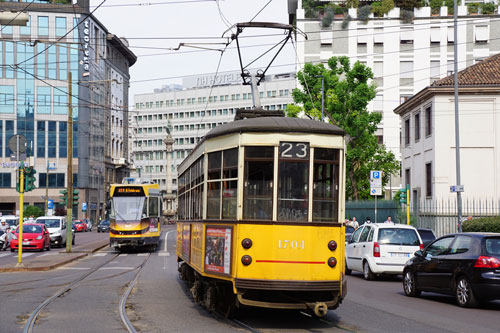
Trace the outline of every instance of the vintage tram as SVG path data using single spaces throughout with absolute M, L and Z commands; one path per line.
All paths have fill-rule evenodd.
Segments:
M 161 231 L 160 215 L 161 213 L 161 196 L 158 184 L 116 184 L 111 186 L 110 191 L 111 204 L 110 221 L 110 246 L 118 250 L 125 248 L 149 247 L 153 252 L 157 249 L 159 244 Z
M 179 167 L 177 242 L 177 256 L 181 278 L 189 284 L 195 300 L 210 309 L 229 314 L 236 307 L 247 306 L 309 310 L 318 316 L 324 316 L 329 309 L 336 309 L 346 295 L 346 285 L 344 275 L 344 261 L 345 237 L 342 223 L 345 212 L 345 133 L 337 126 L 314 120 L 271 116 L 244 119 L 221 125 L 209 132 Z

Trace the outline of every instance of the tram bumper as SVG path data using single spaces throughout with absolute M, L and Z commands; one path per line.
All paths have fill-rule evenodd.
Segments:
M 140 238 L 134 237 L 121 237 L 119 238 L 111 238 L 110 241 L 110 247 L 129 247 L 142 246 L 154 244 L 158 244 L 159 240 L 159 237 L 144 237 Z

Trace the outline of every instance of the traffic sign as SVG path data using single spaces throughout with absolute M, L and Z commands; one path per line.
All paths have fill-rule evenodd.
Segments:
M 382 194 L 382 188 L 380 187 L 376 187 L 378 188 L 371 188 L 370 191 L 370 195 L 375 196 L 383 195 Z
M 48 204 L 48 209 L 53 209 L 53 201 L 54 200 L 50 199 L 49 198 L 48 202 L 47 206 Z
M 455 186 L 450 186 L 450 192 L 464 192 L 464 185 L 453 185 Z
M 370 180 L 381 179 L 382 179 L 382 171 L 372 171 L 374 170 L 370 171 Z
M 88 203 L 84 202 L 82 204 L 82 212 L 85 212 L 87 209 L 87 204 Z

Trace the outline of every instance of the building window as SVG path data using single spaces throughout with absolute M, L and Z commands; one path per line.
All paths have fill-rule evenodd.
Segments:
M 489 30 L 487 25 L 476 25 L 474 31 L 475 29 L 475 42 L 478 43 L 487 43 L 489 38 Z
M 49 173 L 48 180 L 48 187 L 51 188 L 61 188 L 65 187 L 65 174 L 63 173 Z M 47 174 L 45 173 L 40 173 L 39 176 L 39 180 L 38 184 L 39 184 L 38 188 L 46 187 L 47 185 Z
M 431 45 L 437 44 L 436 45 L 440 44 L 441 38 L 441 36 L 440 27 L 431 27 L 430 39 Z
M 37 152 L 37 157 L 45 157 L 45 150 L 46 142 L 45 137 L 46 125 L 45 121 L 37 121 L 37 146 L 36 150 Z
M 428 197 L 432 197 L 432 163 L 427 163 L 426 166 L 426 196 Z
M 38 19 L 38 35 L 41 36 L 48 36 L 49 34 L 49 20 L 48 16 L 39 16 Z
M 414 65 L 413 61 L 401 61 L 400 64 L 400 84 L 404 85 L 407 84 L 412 84 L 413 82 L 414 72 L 414 68 L 413 70 Z
M 0 173 L 0 188 L 10 188 L 11 186 L 11 173 Z
M 26 26 L 21 26 L 20 29 L 20 34 L 23 35 L 31 35 L 31 15 L 30 15 L 27 23 Z
M 440 61 L 438 60 L 436 61 L 430 61 L 430 69 L 431 83 L 435 80 L 439 79 L 440 77 Z
M 57 122 L 55 121 L 49 121 L 48 124 L 48 157 L 56 157 L 57 137 L 57 129 L 56 131 Z
M 67 31 L 67 25 L 66 18 L 64 17 L 56 17 L 56 36 L 60 37 L 65 35 Z
M 414 38 L 414 32 L 412 27 L 408 28 L 401 28 L 400 43 L 403 44 L 413 44 Z
M 14 86 L 11 86 L 4 85 L 0 86 L 0 113 L 14 113 Z
M 67 156 L 67 138 L 68 134 L 67 129 L 67 123 L 65 122 L 59 122 L 59 157 L 62 158 L 66 158 Z
M 416 113 L 418 114 L 415 114 L 414 119 L 415 137 L 415 142 L 419 141 L 420 139 L 420 113 Z
M 408 100 L 413 96 L 411 95 L 400 95 L 400 104 L 402 104 Z
M 432 107 L 430 106 L 425 109 L 425 135 L 428 136 L 432 135 Z
M 409 118 L 405 120 L 405 146 L 408 146 L 410 143 L 410 120 Z

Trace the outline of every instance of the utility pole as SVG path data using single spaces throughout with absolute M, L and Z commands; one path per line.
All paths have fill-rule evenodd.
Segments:
M 461 185 L 460 160 L 460 151 L 459 128 L 459 112 L 458 89 L 458 46 L 457 17 L 457 10 L 458 12 L 457 0 L 454 0 L 454 95 L 455 117 L 455 133 L 456 155 L 456 179 L 457 185 Z M 462 208 L 461 191 L 457 191 L 457 204 L 458 232 L 462 232 Z
M 49 175 L 49 163 L 47 159 L 46 177 L 46 181 L 45 198 L 45 215 L 48 215 L 48 193 Z
M 24 162 L 23 164 L 22 160 L 20 164 L 18 163 L 20 182 L 20 194 L 19 221 L 19 225 L 18 252 L 18 262 L 17 266 L 23 266 L 22 261 L 22 251 L 23 229 L 23 223 L 24 189 Z M 19 137 L 18 140 L 18 147 L 17 158 L 19 161 Z
M 72 250 L 72 231 L 73 189 L 72 155 L 73 153 L 73 130 L 72 107 L 72 74 L 70 70 L 68 73 L 68 121 L 67 154 L 67 204 L 66 239 L 66 252 L 71 254 Z

